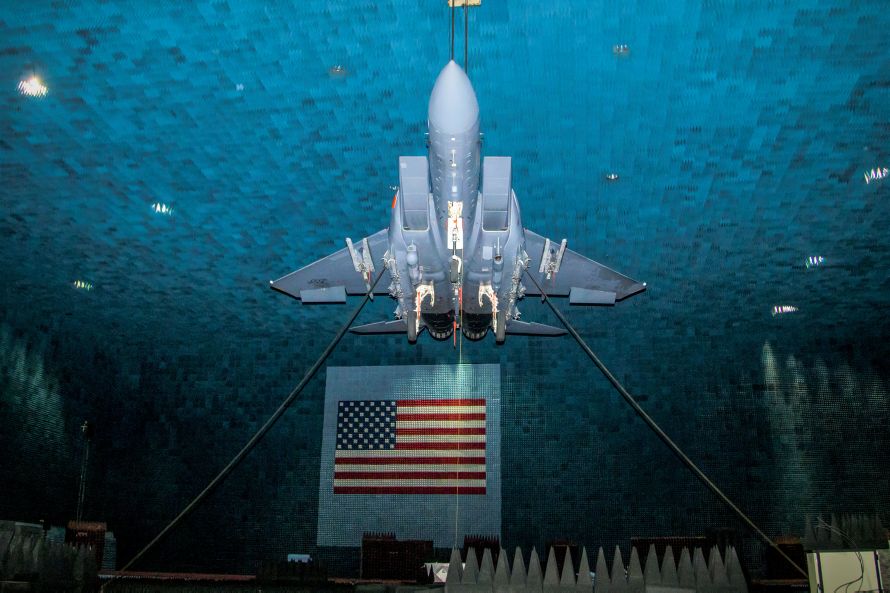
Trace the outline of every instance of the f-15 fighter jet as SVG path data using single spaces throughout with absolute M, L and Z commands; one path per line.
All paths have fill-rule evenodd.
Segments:
M 399 187 L 394 198 L 389 227 L 354 243 L 347 237 L 345 248 L 270 283 L 273 289 L 308 303 L 345 303 L 347 295 L 364 295 L 381 265 L 384 272 L 373 293 L 392 297 L 397 303 L 395 319 L 351 328 L 357 334 L 404 333 L 412 344 L 424 327 L 434 339 L 445 340 L 460 331 L 468 340 L 480 340 L 492 329 L 497 343 L 503 343 L 507 334 L 557 336 L 567 333 L 559 328 L 519 321 L 518 303 L 525 296 L 541 294 L 536 287 L 522 283 L 524 272 L 534 275 L 548 296 L 568 297 L 571 305 L 610 305 L 646 290 L 644 285 L 566 248 L 566 240 L 556 243 L 524 228 L 512 182 L 511 157 L 481 156 L 480 114 L 474 89 L 463 69 L 452 60 L 441 71 L 431 93 L 428 114 L 429 156 L 399 156 Z

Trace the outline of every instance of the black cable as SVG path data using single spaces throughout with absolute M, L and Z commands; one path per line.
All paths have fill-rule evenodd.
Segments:
M 220 472 L 161 532 L 144 547 L 111 579 L 102 586 L 103 591 L 108 584 L 117 579 L 159 542 L 204 500 L 235 468 L 252 450 L 263 438 L 289 407 L 321 367 L 353 323 L 369 299 L 385 270 L 381 270 L 361 302 L 335 336 L 313 365 L 306 373 L 300 382 L 263 425 L 244 446 Z
M 464 0 L 465 34 L 465 64 L 464 68 L 467 75 L 469 74 L 468 59 L 468 17 L 469 11 L 468 0 Z
M 843 583 L 836 588 L 833 593 L 837 593 L 843 586 L 846 593 L 851 585 L 855 583 L 860 583 L 860 587 L 857 592 L 858 593 L 862 591 L 861 585 L 864 583 L 864 562 L 860 551 L 858 550 L 859 546 L 852 538 L 839 529 L 835 528 L 827 523 L 821 517 L 818 517 L 819 527 L 827 529 L 831 532 L 835 533 L 848 542 L 858 559 L 860 566 L 860 576 L 857 578 L 845 583 Z
M 454 58 L 454 39 L 455 17 L 455 2 L 458 0 L 451 0 L 451 22 L 450 45 L 450 58 L 453 62 Z
M 641 418 L 688 468 L 757 534 L 773 548 L 801 574 L 808 578 L 807 572 L 795 562 L 775 543 L 742 511 L 723 493 L 659 426 L 643 409 L 635 399 L 614 376 L 590 348 L 562 313 L 552 302 L 534 276 L 526 270 L 528 276 L 535 285 L 544 300 L 576 341 L 616 390 Z

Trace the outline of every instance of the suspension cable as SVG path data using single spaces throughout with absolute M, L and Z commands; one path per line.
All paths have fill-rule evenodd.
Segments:
M 450 15 L 451 19 L 450 42 L 450 58 L 453 62 L 454 58 L 454 39 L 455 17 L 455 2 L 458 0 L 451 0 L 451 4 Z
M 532 281 L 540 293 L 543 299 L 591 360 L 623 398 L 634 410 L 637 414 L 683 463 L 720 499 L 758 535 L 803 576 L 808 578 L 808 573 L 793 560 L 767 535 L 698 467 L 643 409 L 635 399 L 600 360 L 552 301 L 547 295 L 533 274 L 526 271 L 527 275 Z
M 464 21 L 465 53 L 464 69 L 466 74 L 469 75 L 468 58 L 468 22 L 469 8 L 468 4 L 469 0 L 463 0 Z
M 111 579 L 102 586 L 102 590 L 121 576 L 159 542 L 202 502 L 236 467 L 254 448 L 264 437 L 290 406 L 332 353 L 368 301 L 385 270 L 381 270 L 362 300 L 316 361 L 305 374 L 300 382 L 263 425 L 248 441 L 244 446 L 204 489 L 156 536 L 145 546 Z

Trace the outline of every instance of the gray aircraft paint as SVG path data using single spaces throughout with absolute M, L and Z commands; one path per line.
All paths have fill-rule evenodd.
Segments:
M 535 287 L 522 283 L 523 273 L 533 274 L 550 296 L 569 297 L 571 305 L 609 305 L 645 290 L 644 285 L 522 227 L 519 204 L 512 186 L 512 162 L 510 157 L 481 157 L 480 110 L 470 79 L 453 60 L 441 70 L 430 95 L 428 116 L 428 156 L 399 156 L 399 184 L 388 228 L 337 252 L 271 283 L 272 288 L 308 303 L 345 302 L 346 296 L 364 294 L 381 263 L 385 268 L 373 294 L 388 295 L 397 301 L 395 319 L 352 328 L 356 334 L 407 333 L 411 342 L 424 327 L 438 339 L 450 337 L 455 324 L 470 338 L 478 339 L 495 327 L 498 343 L 508 334 L 551 336 L 566 334 L 562 329 L 519 321 L 518 302 L 526 295 L 539 295 Z

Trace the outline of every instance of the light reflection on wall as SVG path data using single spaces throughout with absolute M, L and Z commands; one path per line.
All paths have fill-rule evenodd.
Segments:
M 71 452 L 70 445 L 65 429 L 63 402 L 57 379 L 46 371 L 42 356 L 29 350 L 27 345 L 16 339 L 7 326 L 1 326 L 0 331 L 0 426 L 18 428 L 0 438 L 0 457 L 4 458 L 4 472 L 14 472 L 18 469 L 27 469 L 27 474 L 34 475 L 33 467 L 42 467 L 50 474 L 58 470 L 59 464 L 66 463 Z M 57 475 L 47 479 L 57 479 Z
M 853 370 L 845 360 L 832 369 L 822 359 L 816 359 L 810 369 L 793 355 L 788 355 L 783 366 L 768 342 L 763 345 L 761 359 L 764 387 L 764 404 L 774 458 L 775 477 L 782 499 L 773 505 L 774 509 L 784 509 L 784 515 L 776 518 L 784 529 L 797 530 L 803 514 L 831 511 L 871 512 L 872 498 L 861 488 L 869 479 L 860 469 L 877 465 L 871 455 L 881 455 L 872 447 L 873 441 L 868 435 L 890 416 L 886 387 L 878 374 Z M 863 491 L 862 501 L 849 494 L 850 488 Z M 833 505 L 842 499 L 847 508 L 838 509 Z

